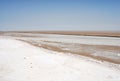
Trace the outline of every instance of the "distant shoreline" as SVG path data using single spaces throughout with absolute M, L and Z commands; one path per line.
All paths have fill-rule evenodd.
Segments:
M 40 34 L 55 34 L 68 35 L 74 35 L 87 36 L 96 36 L 109 37 L 120 37 L 120 31 L 0 31 L 0 34 L 7 33 L 27 33 Z

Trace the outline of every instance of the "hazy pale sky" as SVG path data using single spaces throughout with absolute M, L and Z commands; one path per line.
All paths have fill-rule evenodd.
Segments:
M 119 30 L 120 32 L 120 0 L 0 0 L 0 30 L 81 30 L 79 31 L 85 30 L 83 31 L 96 30 Z

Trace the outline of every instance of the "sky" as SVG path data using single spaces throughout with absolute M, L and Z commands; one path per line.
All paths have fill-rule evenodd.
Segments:
M 25 30 L 64 30 L 70 31 L 72 30 L 83 31 L 120 31 L 120 0 L 0 0 L 0 31 L 4 31 Z

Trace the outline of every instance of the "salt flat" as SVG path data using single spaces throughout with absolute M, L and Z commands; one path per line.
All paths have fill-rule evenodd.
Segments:
M 67 80 L 72 81 L 119 81 L 120 79 L 120 72 L 111 68 L 100 65 L 96 63 L 95 63 L 80 59 L 79 57 L 77 58 L 73 56 L 62 54 L 53 53 L 49 51 L 45 50 L 41 48 L 35 47 L 29 44 L 16 40 L 8 38 L 0 38 L 0 81 L 69 81 Z
M 59 52 L 76 54 L 89 57 L 95 59 L 103 61 L 112 62 L 110 63 L 120 64 L 120 38 L 118 37 L 107 37 L 91 36 L 83 36 L 69 35 L 65 35 L 51 34 L 47 34 L 31 33 L 24 33 L 10 32 L 6 32 L 8 33 L 1 34 L 1 36 L 0 37 L 5 38 L 3 37 L 11 38 L 24 41 L 25 42 L 29 43 L 35 46 L 44 48 L 45 49 L 54 51 Z
M 0 81 L 69 81 L 119 81 L 120 79 L 120 64 L 119 62 L 120 58 L 119 53 L 120 55 L 120 38 L 110 37 L 106 37 L 88 36 L 84 36 L 64 35 L 46 34 L 42 34 L 22 33 L 5 33 L 4 35 L 0 35 Z

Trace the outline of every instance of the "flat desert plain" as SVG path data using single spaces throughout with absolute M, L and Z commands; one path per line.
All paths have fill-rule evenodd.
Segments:
M 86 36 L 101 36 L 105 37 L 103 36 L 108 37 L 120 37 L 120 31 L 7 31 L 8 34 L 8 32 L 11 33 L 9 32 L 23 33 L 31 33 L 36 34 L 34 33 L 39 34 L 55 34 L 68 35 L 73 35 Z M 0 32 L 1 34 L 6 32 Z
M 9 31 L 5 32 L 0 32 L 0 81 L 119 81 L 120 79 L 120 32 L 105 32 L 95 31 L 87 32 L 89 31 L 84 32 L 76 31 Z

